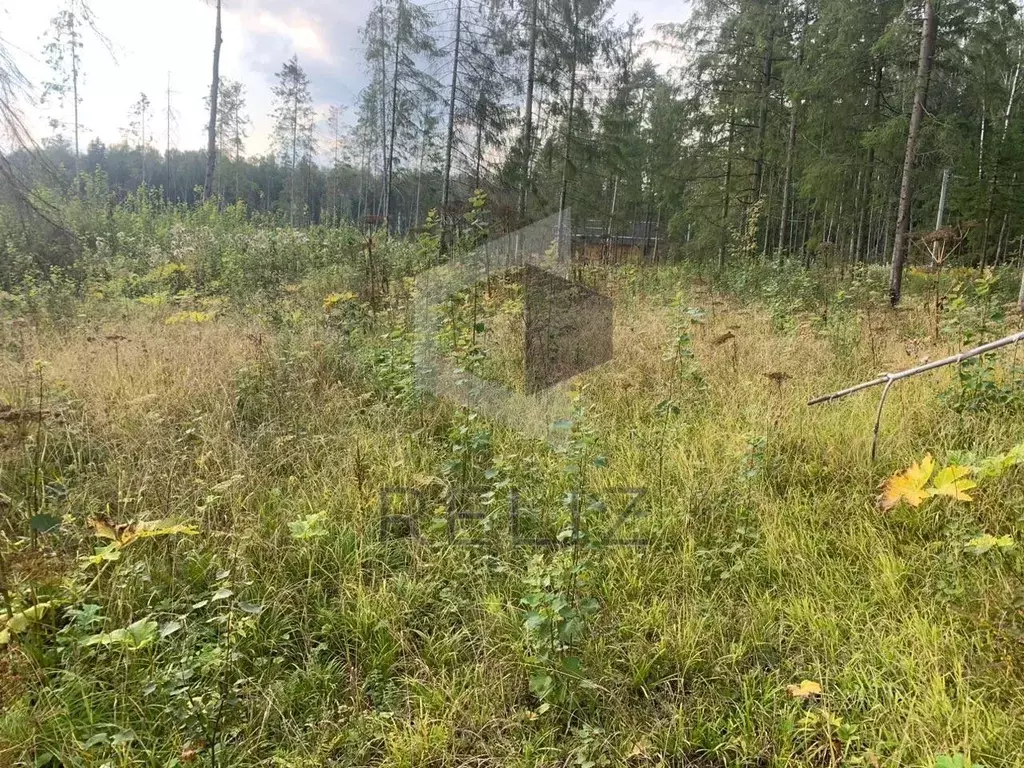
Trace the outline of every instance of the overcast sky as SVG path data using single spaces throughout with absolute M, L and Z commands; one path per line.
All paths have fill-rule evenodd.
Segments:
M 85 37 L 80 115 L 83 126 L 82 150 L 95 135 L 109 143 L 120 140 L 131 106 L 144 91 L 153 103 L 153 144 L 163 149 L 166 142 L 166 103 L 169 76 L 171 107 L 176 116 L 171 132 L 171 145 L 183 149 L 205 146 L 203 98 L 209 87 L 215 10 L 205 0 L 88 0 L 101 30 L 111 41 L 113 56 L 95 36 Z M 284 61 L 295 53 L 311 80 L 314 103 L 322 115 L 332 103 L 347 107 L 346 118 L 352 119 L 357 95 L 365 81 L 358 31 L 376 0 L 224 0 L 221 77 L 243 81 L 254 128 L 246 149 L 252 154 L 267 150 L 274 75 Z M 48 74 L 41 48 L 48 23 L 64 3 L 60 0 L 0 0 L 0 33 L 38 93 Z M 636 11 L 646 25 L 685 20 L 689 1 L 617 0 L 613 14 L 623 20 Z M 49 111 L 37 105 L 23 106 L 31 127 L 39 139 L 47 134 Z

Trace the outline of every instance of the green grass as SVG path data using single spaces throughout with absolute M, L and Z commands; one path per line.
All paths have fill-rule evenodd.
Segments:
M 623 269 L 596 275 L 616 302 L 616 360 L 573 382 L 576 418 L 561 450 L 414 389 L 403 291 L 394 289 L 375 314 L 353 297 L 324 312 L 324 296 L 347 287 L 319 272 L 242 313 L 231 305 L 91 299 L 69 324 L 32 326 L 5 320 L 0 394 L 20 410 L 49 410 L 40 429 L 32 418 L 2 423 L 2 489 L 10 499 L 4 544 L 8 589 L 16 607 L 54 599 L 61 607 L 4 651 L 0 751 L 2 765 L 435 766 L 720 766 L 933 765 L 937 756 L 959 754 L 990 767 L 1024 764 L 1020 562 L 1015 552 L 974 557 L 962 545 L 979 532 L 1021 538 L 1019 470 L 983 486 L 970 504 L 940 500 L 883 514 L 874 504 L 880 482 L 927 452 L 948 463 L 955 451 L 995 454 L 1021 442 L 1024 425 L 1012 349 L 991 360 L 992 387 L 965 385 L 950 369 L 897 384 L 884 411 L 877 462 L 869 460 L 877 392 L 810 409 L 806 399 L 953 350 L 979 321 L 964 310 L 949 335 L 931 338 L 927 276 L 900 313 L 869 310 L 868 292 L 850 299 L 769 276 L 752 285 L 710 286 L 680 268 Z M 101 545 L 85 520 L 105 515 L 115 522 L 174 518 L 200 532 L 134 541 L 101 570 L 80 560 Z M 421 496 L 418 539 L 381 538 L 381 489 L 414 488 Z M 166 633 L 137 649 L 82 641 L 148 618 Z M 516 371 L 499 336 L 516 327 L 494 307 L 493 368 Z M 623 487 L 647 489 L 616 537 L 646 540 L 647 547 L 608 543 L 627 500 Z M 59 528 L 31 537 L 27 520 L 40 512 L 62 519 Z M 785 688 L 806 679 L 821 683 L 821 697 L 795 700 Z M 212 321 L 165 323 L 175 312 L 219 309 Z M 452 541 L 446 507 L 485 513 L 486 520 L 460 520 Z M 510 534 L 513 490 L 519 493 L 518 539 Z M 1012 317 L 988 326 L 985 337 L 1017 326 Z M 388 512 L 411 513 L 392 495 Z M 583 520 L 573 533 L 576 500 Z

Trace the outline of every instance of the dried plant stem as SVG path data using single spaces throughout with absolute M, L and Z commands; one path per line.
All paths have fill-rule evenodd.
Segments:
M 1024 330 L 1017 333 L 958 354 L 897 373 L 887 373 L 873 380 L 859 384 L 831 394 L 817 397 L 807 402 L 808 406 L 833 401 L 867 388 L 883 385 L 952 364 L 956 364 L 1017 342 L 1024 340 Z

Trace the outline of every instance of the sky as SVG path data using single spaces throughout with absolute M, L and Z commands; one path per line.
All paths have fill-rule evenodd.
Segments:
M 129 123 L 130 108 L 144 91 L 152 103 L 152 144 L 161 149 L 167 144 L 166 106 L 169 86 L 172 114 L 171 147 L 191 150 L 205 146 L 206 115 L 203 101 L 209 90 L 215 11 L 209 0 L 88 0 L 98 27 L 110 42 L 109 50 L 95 35 L 87 34 L 83 48 L 80 118 L 82 152 L 94 136 L 108 143 L 118 142 Z M 359 30 L 376 0 L 223 0 L 223 37 L 220 76 L 244 82 L 252 127 L 246 150 L 250 154 L 268 151 L 272 105 L 271 88 L 282 63 L 294 54 L 309 76 L 315 106 L 323 116 L 331 104 L 345 106 L 344 120 L 354 120 L 354 106 L 365 79 Z M 65 0 L 0 0 L 0 34 L 31 83 L 36 99 L 49 73 L 42 50 L 47 26 Z M 612 13 L 622 21 L 637 12 L 648 29 L 655 23 L 684 21 L 689 1 L 617 0 Z M 36 103 L 21 105 L 28 125 L 38 139 L 49 135 L 48 118 L 60 114 L 56 107 Z M 663 55 L 654 57 L 661 67 L 669 63 Z

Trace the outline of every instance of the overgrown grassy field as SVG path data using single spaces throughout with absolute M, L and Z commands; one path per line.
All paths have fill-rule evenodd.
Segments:
M 880 483 L 931 453 L 938 466 L 977 464 L 1024 441 L 1024 413 L 1016 349 L 896 384 L 882 415 L 877 459 L 869 457 L 879 390 L 809 409 L 807 399 L 1017 330 L 1020 318 L 1001 313 L 1013 276 L 947 275 L 938 318 L 931 303 L 935 275 L 914 274 L 904 311 L 881 310 L 881 274 L 737 269 L 716 282 L 678 266 L 587 268 L 586 278 L 615 300 L 615 360 L 570 382 L 576 412 L 558 448 L 414 388 L 408 302 L 415 279 L 387 275 L 387 290 L 372 290 L 374 265 L 326 262 L 262 271 L 259 292 L 236 301 L 230 275 L 212 291 L 192 263 L 103 276 L 81 297 L 49 287 L 6 298 L 0 369 L 4 582 L 8 629 L 1 657 L 0 764 L 15 766 L 838 766 L 1024 765 L 1024 681 L 1021 469 L 1010 466 L 958 500 L 942 495 L 883 511 L 877 504 Z M 482 334 L 514 332 L 515 291 L 495 289 Z M 480 324 L 463 305 L 452 312 L 453 326 Z M 208 253 L 201 236 L 180 246 Z

